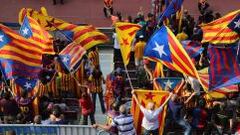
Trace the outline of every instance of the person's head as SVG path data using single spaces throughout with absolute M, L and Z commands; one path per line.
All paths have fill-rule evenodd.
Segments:
M 155 108 L 155 103 L 153 102 L 148 102 L 147 107 L 148 110 L 154 110 Z
M 124 104 L 119 107 L 119 112 L 124 115 L 127 115 L 127 111 L 126 104 L 125 106 Z
M 87 94 L 87 89 L 85 88 L 84 87 L 81 91 L 81 97 L 83 98 L 87 98 L 88 92 Z
M 174 94 L 171 96 L 171 100 L 174 101 L 177 99 L 177 95 L 175 94 Z
M 25 124 L 25 117 L 22 113 L 18 113 L 20 114 L 17 114 L 16 118 L 17 124 Z
M 3 99 L 9 100 L 11 98 L 11 94 L 10 91 L 6 91 L 3 96 L 5 98 Z
M 34 118 L 34 124 L 41 124 L 42 118 L 40 115 L 36 115 Z
M 203 98 L 198 101 L 198 105 L 200 108 L 204 108 L 206 106 L 206 102 Z
M 115 111 L 118 111 L 119 109 L 119 104 L 118 106 L 117 102 L 113 102 L 111 105 L 111 109 Z
M 148 20 L 152 20 L 154 16 L 152 13 L 148 13 L 147 18 L 148 16 Z
M 23 98 L 27 98 L 28 97 L 28 93 L 27 90 L 22 89 L 21 94 L 22 99 Z
M 53 107 L 53 109 L 52 114 L 57 118 L 59 118 L 61 115 L 61 108 L 57 105 Z

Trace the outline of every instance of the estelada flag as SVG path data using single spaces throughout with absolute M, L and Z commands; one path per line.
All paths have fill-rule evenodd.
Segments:
M 43 50 L 44 53 L 49 54 L 55 54 L 53 47 L 53 38 L 46 30 L 42 28 L 36 20 L 29 16 L 25 16 L 25 17 L 21 26 L 20 29 L 19 33 L 24 37 L 28 39 L 31 39 L 37 42 L 42 46 Z
M 155 103 L 156 107 L 157 108 L 161 106 L 165 101 L 168 97 L 169 96 L 169 92 L 165 91 L 147 90 L 135 90 L 135 92 L 136 96 L 139 101 L 139 102 L 143 107 L 147 107 L 146 106 L 150 101 Z M 141 125 L 143 117 L 143 113 L 141 111 L 139 107 L 136 103 L 135 100 L 131 100 L 133 101 L 131 109 L 132 109 L 131 111 L 134 118 L 134 125 L 137 132 L 137 134 L 141 134 Z M 159 135 L 163 134 L 164 127 L 166 114 L 167 106 L 165 106 L 163 110 L 159 115 Z
M 65 35 L 67 39 L 81 45 L 87 50 L 91 48 L 96 45 L 102 44 L 108 42 L 108 38 L 106 35 L 99 31 L 94 27 L 90 25 L 82 26 L 80 26 L 66 22 L 60 19 L 50 16 L 45 15 L 40 12 L 37 11 L 29 8 L 22 8 L 19 14 L 19 23 L 21 24 L 22 21 L 24 16 L 27 15 L 35 19 L 41 26 L 47 30 L 52 31 L 60 31 Z M 69 36 L 69 35 L 74 35 L 70 37 Z M 64 33 L 68 33 L 69 34 L 64 34 Z
M 117 34 L 117 38 L 119 43 L 122 56 L 124 65 L 128 65 L 130 59 L 130 55 L 132 42 L 135 37 L 136 33 L 141 27 L 140 25 L 131 23 L 123 22 L 117 22 L 115 25 L 116 32 Z
M 182 73 L 185 75 L 190 76 L 196 78 L 200 81 L 200 79 L 197 71 L 196 68 L 191 60 L 189 56 L 183 47 L 177 39 L 171 30 L 166 26 L 163 26 L 153 34 L 148 43 L 145 47 L 144 52 L 144 57 L 151 60 L 160 62 L 164 64 L 164 65 L 172 70 L 174 70 Z
M 236 32 L 240 30 L 240 10 L 237 10 L 226 15 L 221 18 L 218 19 L 207 24 L 202 25 L 201 28 L 203 31 L 203 36 L 202 43 L 204 43 L 208 42 L 212 44 L 229 44 L 234 43 L 238 40 L 240 36 L 238 32 Z

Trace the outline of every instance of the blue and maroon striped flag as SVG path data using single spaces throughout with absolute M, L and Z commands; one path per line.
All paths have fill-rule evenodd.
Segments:
M 190 58 L 194 58 L 198 56 L 202 53 L 204 49 L 201 45 L 201 43 L 195 41 L 185 40 L 181 42 L 184 48 L 190 57 Z
M 224 48 L 215 48 L 217 47 L 210 46 L 208 50 L 210 59 L 209 76 L 209 89 L 211 90 L 216 89 L 227 86 L 239 83 L 240 81 L 240 67 L 239 67 L 237 59 L 236 60 L 237 53 L 236 49 L 232 48 L 234 47 Z

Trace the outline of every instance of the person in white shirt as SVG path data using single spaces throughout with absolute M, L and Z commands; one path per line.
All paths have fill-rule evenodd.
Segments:
M 161 112 L 163 109 L 163 108 L 167 103 L 171 97 L 172 95 L 172 93 L 171 92 L 169 96 L 166 100 L 159 108 L 155 108 L 155 103 L 151 102 L 149 102 L 147 103 L 147 107 L 145 108 L 140 104 L 136 96 L 133 91 L 132 93 L 133 97 L 136 102 L 139 107 L 140 105 L 140 109 L 144 116 L 142 122 L 142 126 L 144 129 L 143 135 L 150 135 L 150 134 L 154 135 L 158 135 L 159 133 L 159 122 L 158 117 Z

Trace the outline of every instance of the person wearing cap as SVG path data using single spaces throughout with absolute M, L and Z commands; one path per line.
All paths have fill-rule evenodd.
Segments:
M 136 131 L 133 124 L 134 123 L 133 118 L 133 117 L 130 113 L 129 115 L 127 109 L 125 105 L 121 105 L 119 108 L 120 115 L 114 118 L 111 124 L 110 125 L 106 125 L 96 124 L 92 125 L 93 128 L 100 128 L 104 130 L 109 131 L 111 128 L 116 127 L 118 130 L 118 135 L 136 135 Z
M 134 48 L 135 56 L 135 65 L 138 66 L 139 66 L 140 62 L 141 64 L 143 59 L 144 48 L 146 44 L 145 40 L 144 42 L 144 37 L 145 36 L 141 35 L 140 34 L 139 39 L 136 44 Z

